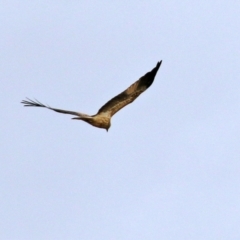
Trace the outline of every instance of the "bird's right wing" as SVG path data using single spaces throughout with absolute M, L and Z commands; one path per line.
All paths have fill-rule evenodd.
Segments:
M 24 104 L 25 107 L 41 107 L 49 109 L 59 113 L 68 114 L 77 116 L 81 118 L 82 117 L 90 117 L 89 115 L 77 112 L 65 110 L 54 108 L 45 105 L 36 100 L 34 101 L 30 99 L 27 98 L 27 100 L 22 100 L 22 102 L 20 103 Z

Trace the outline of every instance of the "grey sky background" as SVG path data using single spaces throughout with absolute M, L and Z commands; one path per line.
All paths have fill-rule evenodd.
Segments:
M 161 1 L 157 0 L 139 1 L 22 1 L 0 1 L 0 89 L 1 124 L 0 173 L 0 240 L 61 239 L 102 240 L 191 239 L 240 239 L 240 113 L 240 80 L 239 75 L 240 57 L 240 2 L 231 0 L 183 1 Z M 113 117 L 109 132 L 95 128 L 81 121 L 72 121 L 70 116 L 35 108 L 24 108 L 19 102 L 26 97 L 34 98 L 53 107 L 94 114 L 107 101 L 154 67 L 159 59 L 164 60 L 152 86 L 132 104 L 123 109 Z

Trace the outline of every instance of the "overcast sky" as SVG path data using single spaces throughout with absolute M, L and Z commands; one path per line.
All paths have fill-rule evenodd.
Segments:
M 7 240 L 146 240 L 164 239 L 169 240 L 211 240 L 215 239 L 230 240 L 240 239 L 240 39 L 240 2 L 231 0 L 180 1 L 168 0 L 89 1 L 61 0 L 57 1 L 11 0 L 0 2 L 0 103 L 1 111 L 0 124 L 1 128 L 0 167 L 0 239 Z M 20 103 L 25 97 L 34 98 L 53 107 L 93 114 L 105 103 L 153 68 L 159 60 L 164 60 L 152 86 L 133 103 L 114 115 L 109 133 L 80 121 L 72 121 L 70 115 L 63 115 L 46 109 L 24 108 Z

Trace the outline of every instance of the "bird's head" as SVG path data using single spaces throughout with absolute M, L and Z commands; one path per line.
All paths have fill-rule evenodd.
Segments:
M 111 127 L 111 123 L 109 121 L 109 124 L 106 128 L 107 133 L 110 127 Z

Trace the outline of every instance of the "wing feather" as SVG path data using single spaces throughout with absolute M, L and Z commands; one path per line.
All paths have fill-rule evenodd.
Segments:
M 41 107 L 49 109 L 59 113 L 74 115 L 80 117 L 89 117 L 89 115 L 80 113 L 78 112 L 65 110 L 61 109 L 53 108 L 49 106 L 45 105 L 41 103 L 37 100 L 33 101 L 33 100 L 27 98 L 27 100 L 22 100 L 22 102 L 20 103 L 24 104 L 25 107 Z
M 137 81 L 124 91 L 110 100 L 104 105 L 100 108 L 97 114 L 106 114 L 106 113 L 112 116 L 121 109 L 127 105 L 132 102 L 142 93 L 148 88 L 150 87 L 153 82 L 159 68 L 162 62 L 161 60 L 160 62 L 158 62 L 155 68 L 154 68 L 143 76 Z

